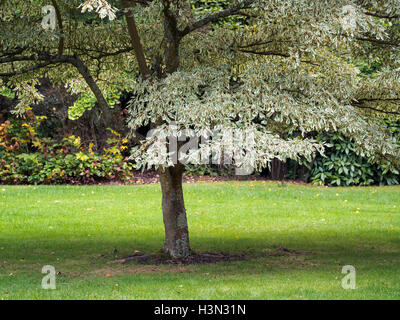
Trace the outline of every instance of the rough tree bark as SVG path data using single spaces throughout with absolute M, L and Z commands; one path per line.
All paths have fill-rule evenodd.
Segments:
M 163 217 L 165 228 L 165 241 L 163 250 L 173 258 L 185 258 L 191 254 L 191 250 L 189 240 L 189 236 L 188 227 L 183 195 L 182 183 L 183 169 L 182 165 L 178 164 L 173 167 L 165 168 L 160 169 L 160 180 L 162 191 L 162 205 Z

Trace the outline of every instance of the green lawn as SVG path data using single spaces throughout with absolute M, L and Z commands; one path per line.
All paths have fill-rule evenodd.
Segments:
M 188 183 L 184 185 L 192 247 L 197 251 L 246 253 L 249 260 L 205 265 L 175 266 L 146 266 L 135 264 L 108 263 L 138 250 L 145 252 L 156 252 L 163 244 L 163 229 L 160 202 L 160 189 L 158 185 L 133 186 L 0 186 L 0 299 L 400 299 L 400 187 L 333 188 L 287 185 L 269 182 Z M 41 270 L 43 265 L 53 265 L 58 273 L 56 290 L 41 289 Z M 345 291 L 341 285 L 343 265 L 353 265 L 357 272 L 357 289 Z M 297 250 L 308 254 L 277 254 L 280 247 Z

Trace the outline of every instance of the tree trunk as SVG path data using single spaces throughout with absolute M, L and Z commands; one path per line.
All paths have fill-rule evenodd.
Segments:
M 183 196 L 182 182 L 183 170 L 182 165 L 178 164 L 173 167 L 160 169 L 160 180 L 162 192 L 162 207 L 165 230 L 165 241 L 163 250 L 173 258 L 183 258 L 189 256 L 191 252 L 189 241 L 189 237 L 186 213 Z

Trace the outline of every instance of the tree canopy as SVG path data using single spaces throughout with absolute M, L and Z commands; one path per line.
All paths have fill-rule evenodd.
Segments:
M 306 137 L 306 132 L 330 130 L 340 132 L 355 139 L 366 151 L 392 159 L 398 157 L 398 150 L 377 120 L 383 116 L 398 115 L 400 92 L 399 18 L 400 6 L 399 1 L 344 1 L 336 0 L 316 1 L 270 0 L 220 1 L 218 9 L 206 7 L 207 1 L 78 1 L 28 1 L 10 0 L 2 2 L 0 43 L 2 48 L 0 67 L 2 80 L 10 82 L 18 91 L 20 98 L 19 110 L 24 111 L 33 102 L 41 98 L 34 87 L 39 77 L 48 77 L 55 83 L 66 84 L 72 92 L 93 94 L 101 108 L 108 108 L 107 95 L 116 90 L 126 90 L 136 93 L 130 109 L 132 129 L 152 123 L 167 125 L 172 121 L 179 126 L 201 130 L 219 126 L 227 128 L 247 128 L 253 132 L 258 144 L 254 159 L 265 165 L 275 156 L 309 155 L 322 147 Z M 44 16 L 42 7 L 49 4 L 55 7 L 57 22 L 56 30 L 44 30 L 40 23 Z M 360 74 L 361 63 L 376 64 L 376 70 L 370 75 Z M 288 139 L 281 134 L 300 130 L 304 136 L 299 139 Z M 148 153 L 139 152 L 143 160 L 152 157 Z M 129 19 L 127 25 L 122 16 L 123 11 Z

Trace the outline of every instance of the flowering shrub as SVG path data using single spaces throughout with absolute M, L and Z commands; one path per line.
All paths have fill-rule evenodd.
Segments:
M 116 132 L 112 130 L 112 137 L 107 142 L 109 147 L 104 149 L 104 153 L 93 153 L 93 143 L 86 148 L 82 146 L 80 137 L 72 136 L 63 139 L 62 143 L 46 138 L 40 138 L 37 133 L 38 126 L 45 117 L 36 117 L 32 123 L 17 121 L 6 121 L 0 125 L 0 183 L 54 184 L 69 183 L 90 183 L 113 180 L 128 181 L 132 176 L 131 171 L 134 167 L 122 153 L 127 147 L 128 140 L 124 139 Z

